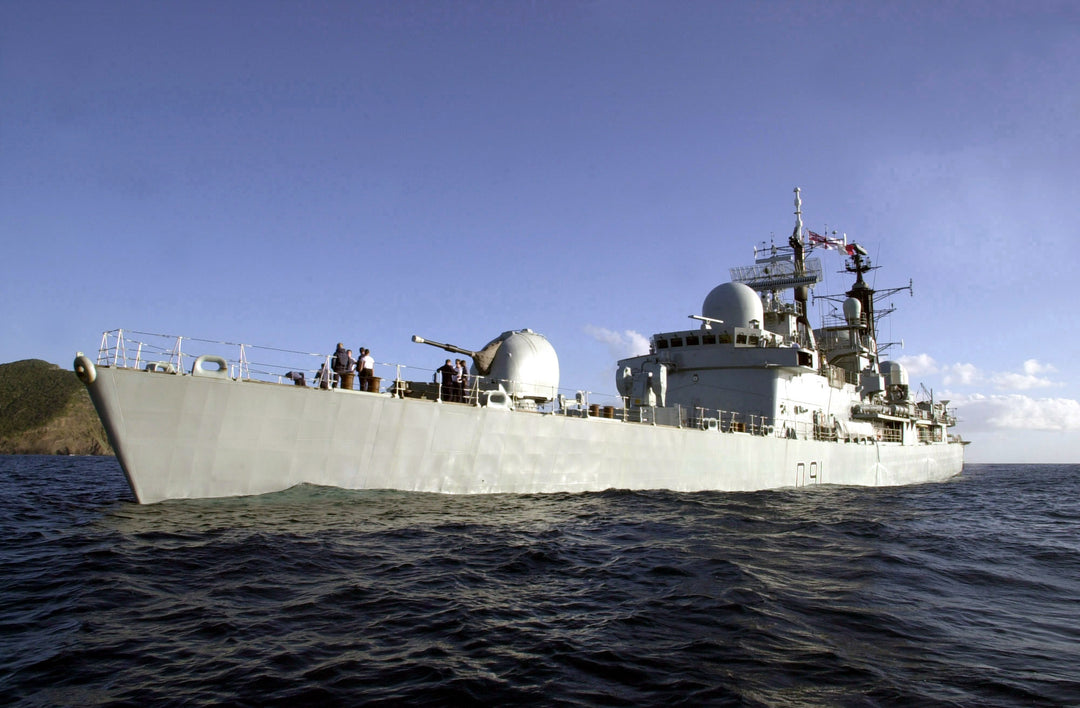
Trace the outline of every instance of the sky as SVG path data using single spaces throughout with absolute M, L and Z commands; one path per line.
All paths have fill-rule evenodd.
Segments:
M 559 354 L 562 388 L 614 395 L 615 360 L 639 352 L 651 333 L 691 328 L 709 290 L 730 279 L 728 268 L 752 263 L 755 244 L 786 240 L 794 225 L 793 188 L 800 187 L 806 227 L 846 235 L 870 252 L 876 288 L 914 286 L 891 299 L 897 310 L 879 324 L 888 357 L 906 364 L 913 386 L 953 402 L 971 462 L 1080 462 L 1080 370 L 1069 362 L 1080 341 L 1075 322 L 1080 118 L 1080 6 L 1072 2 L 728 2 L 601 0 L 590 2 L 199 2 L 20 2 L 0 2 L 0 295 L 3 314 L 0 363 L 36 357 L 69 368 L 76 351 L 96 352 L 103 331 L 119 328 L 328 353 L 338 341 L 370 348 L 377 362 L 435 369 L 446 354 L 409 341 L 413 334 L 476 349 L 503 331 L 528 327 L 547 336 Z M 826 252 L 817 296 L 848 288 L 840 256 Z

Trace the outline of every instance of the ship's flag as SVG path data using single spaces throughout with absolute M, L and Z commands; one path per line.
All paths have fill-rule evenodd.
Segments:
M 846 248 L 843 239 L 832 238 L 818 234 L 808 229 L 808 240 L 812 247 L 820 247 L 826 249 L 833 249 L 831 248 L 842 249 Z
M 853 256 L 856 254 L 858 247 L 856 243 L 852 243 L 845 246 L 845 250 L 848 256 Z

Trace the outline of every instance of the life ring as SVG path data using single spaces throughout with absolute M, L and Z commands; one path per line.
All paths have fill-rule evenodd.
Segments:
M 78 378 L 86 385 L 92 384 L 96 379 L 96 368 L 92 361 L 87 356 L 80 354 L 74 359 L 74 370 Z

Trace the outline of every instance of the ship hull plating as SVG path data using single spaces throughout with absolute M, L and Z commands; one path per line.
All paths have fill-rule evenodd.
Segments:
M 443 403 L 342 390 L 323 390 L 222 377 L 202 377 L 98 366 L 87 387 L 137 501 L 147 504 L 167 499 L 242 496 L 280 491 L 302 483 L 354 489 L 383 489 L 460 494 L 580 492 L 610 489 L 643 489 L 744 491 L 823 484 L 880 486 L 942 481 L 961 472 L 963 446 L 953 443 L 836 442 L 735 433 Z

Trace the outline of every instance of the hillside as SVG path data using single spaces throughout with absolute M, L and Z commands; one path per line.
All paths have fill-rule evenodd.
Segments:
M 73 372 L 40 360 L 23 360 L 0 365 L 0 454 L 112 454 L 102 426 L 85 388 Z

